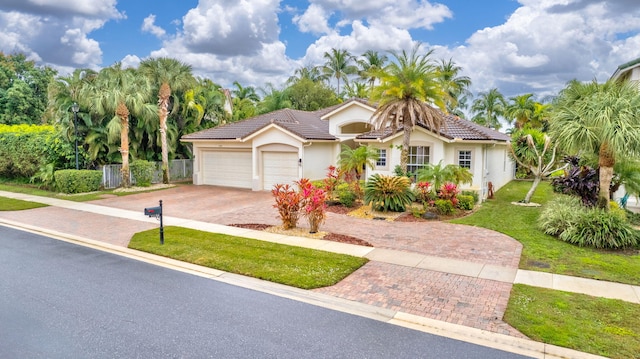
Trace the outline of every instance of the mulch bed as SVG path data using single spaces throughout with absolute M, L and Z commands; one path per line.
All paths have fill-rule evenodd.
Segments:
M 329 233 L 321 239 L 325 240 L 343 243 L 353 244 L 362 246 L 373 247 L 370 243 L 361 239 L 351 236 L 340 234 L 333 233 Z M 231 224 L 228 226 L 257 230 L 264 230 L 272 226 L 271 225 L 255 223 L 246 223 L 242 224 Z

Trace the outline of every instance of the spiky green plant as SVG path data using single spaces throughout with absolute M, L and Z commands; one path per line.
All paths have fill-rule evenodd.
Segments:
M 401 176 L 388 176 L 376 174 L 369 178 L 365 186 L 365 190 L 364 201 L 366 205 L 371 204 L 374 210 L 383 211 L 405 212 L 406 206 L 414 201 L 415 196 L 410 187 L 411 182 L 407 177 Z

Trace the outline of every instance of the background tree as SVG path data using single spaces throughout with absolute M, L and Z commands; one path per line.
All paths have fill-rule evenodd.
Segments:
M 260 90 L 263 94 L 263 100 L 258 103 L 257 110 L 258 114 L 262 114 L 274 111 L 285 108 L 291 108 L 292 104 L 287 89 L 278 89 L 271 84 L 272 83 L 268 83 Z
M 87 98 L 91 99 L 91 108 L 100 116 L 108 117 L 113 114 L 106 127 L 109 142 L 114 142 L 116 138 L 120 137 L 120 146 L 119 151 L 122 158 L 122 187 L 130 187 L 129 160 L 129 119 L 131 115 L 136 117 L 157 120 L 157 105 L 150 103 L 152 91 L 152 86 L 146 76 L 140 76 L 134 69 L 123 69 L 121 63 L 117 63 L 101 70 L 95 82 L 86 91 Z
M 519 165 L 528 169 L 534 175 L 534 180 L 532 185 L 522 202 L 529 203 L 536 189 L 542 180 L 550 175 L 554 172 L 564 169 L 567 165 L 557 166 L 557 160 L 556 155 L 557 151 L 557 147 L 552 141 L 551 137 L 537 129 L 523 129 L 515 131 L 512 135 L 511 146 L 509 147 L 511 156 Z
M 486 92 L 481 92 L 478 97 L 473 103 L 470 110 L 474 113 L 472 121 L 486 127 L 492 128 L 497 130 L 501 128 L 501 124 L 499 118 L 504 116 L 507 104 L 503 96 L 496 87 Z
M 172 98 L 172 90 L 184 90 L 194 85 L 195 80 L 192 74 L 191 66 L 183 63 L 175 59 L 161 57 L 163 58 L 152 58 L 142 61 L 139 67 L 139 71 L 150 79 L 152 85 L 157 88 L 158 100 L 158 104 L 159 129 L 161 140 L 161 151 L 163 179 L 163 183 L 168 184 L 170 179 L 167 138 L 167 119 L 169 112 L 170 102 Z M 177 97 L 173 102 L 177 102 Z
M 260 99 L 254 87 L 250 86 L 243 87 L 239 82 L 235 81 L 233 84 L 235 88 L 231 92 L 233 95 L 233 108 L 232 121 L 236 122 L 248 118 L 253 117 L 256 113 L 256 104 Z
M 578 152 L 583 151 L 598 155 L 599 167 L 599 187 L 598 207 L 609 209 L 610 186 L 613 175 L 613 169 L 617 159 L 624 155 L 631 155 L 638 156 L 640 152 L 640 122 L 637 117 L 640 112 L 640 93 L 636 83 L 620 82 L 610 80 L 601 84 L 595 81 L 588 83 L 583 83 L 573 80 L 568 85 L 560 94 L 553 105 L 550 124 L 550 132 L 562 147 L 568 151 Z
M 322 82 L 315 82 L 309 79 L 301 79 L 289 87 L 286 90 L 293 109 L 308 111 L 313 111 L 335 105 L 339 103 L 339 100 L 334 91 Z
M 507 104 L 504 115 L 510 124 L 513 124 L 516 129 L 522 129 L 531 121 L 534 116 L 536 108 L 535 107 L 536 102 L 533 99 L 533 94 L 529 93 L 528 94 L 520 95 L 509 98 L 510 102 Z
M 373 50 L 368 50 L 356 61 L 358 68 L 358 73 L 361 79 L 369 83 L 369 91 L 371 91 L 375 85 L 376 81 L 381 70 L 385 67 L 388 60 L 388 57 L 385 55 Z
M 294 71 L 294 75 L 291 76 L 287 81 L 288 84 L 293 84 L 301 80 L 306 79 L 310 80 L 314 82 L 318 82 L 322 81 L 322 75 L 320 67 L 309 65 L 298 68 Z
M 39 124 L 45 122 L 44 114 L 48 103 L 48 86 L 54 79 L 57 72 L 49 67 L 37 67 L 33 61 L 28 61 L 23 53 L 18 53 L 6 56 L 0 51 L 0 124 Z
M 421 123 L 437 134 L 444 122 L 442 113 L 432 105 L 443 109 L 445 105 L 436 67 L 431 59 L 432 49 L 421 55 L 419 55 L 421 44 L 417 44 L 409 54 L 404 49 L 401 53 L 391 52 L 393 60 L 381 73 L 379 85 L 375 87 L 372 93 L 372 100 L 379 104 L 371 119 L 373 125 L 376 130 L 387 127 L 395 129 L 403 128 L 403 137 L 400 166 L 403 173 L 407 173 L 408 156 L 411 132 L 417 123 Z
M 471 94 L 468 89 L 471 84 L 471 80 L 469 77 L 460 75 L 462 68 L 454 63 L 452 59 L 447 60 L 441 60 L 437 67 L 438 76 L 438 80 L 444 94 L 444 100 L 447 113 L 460 113 L 460 109 L 467 104 L 462 99 Z
M 354 58 L 347 50 L 333 48 L 330 52 L 325 52 L 324 57 L 326 61 L 322 68 L 322 72 L 329 78 L 335 78 L 337 82 L 337 88 L 336 92 L 338 96 L 341 96 L 340 84 L 340 80 L 347 80 L 348 75 L 357 73 L 357 68 L 354 64 L 353 66 Z

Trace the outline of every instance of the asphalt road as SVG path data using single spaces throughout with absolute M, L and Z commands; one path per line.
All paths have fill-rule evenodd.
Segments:
M 49 238 L 0 226 L 0 358 L 420 358 L 524 358 L 517 355 L 429 334 L 230 285 Z

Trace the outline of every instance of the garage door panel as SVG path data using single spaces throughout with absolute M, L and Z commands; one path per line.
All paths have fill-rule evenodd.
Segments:
M 275 184 L 291 184 L 299 179 L 299 173 L 298 154 L 295 152 L 262 152 L 262 160 L 263 190 L 271 190 Z
M 248 188 L 252 188 L 252 163 L 250 151 L 207 151 L 203 153 L 203 184 L 233 187 Z

